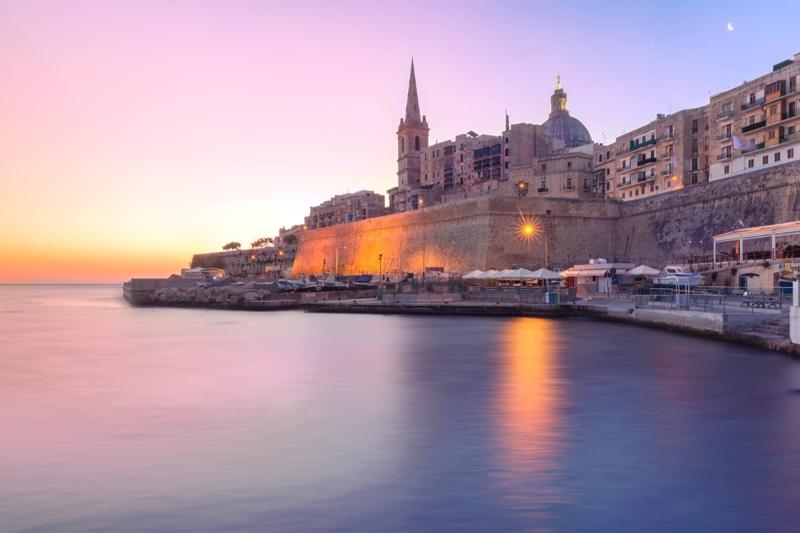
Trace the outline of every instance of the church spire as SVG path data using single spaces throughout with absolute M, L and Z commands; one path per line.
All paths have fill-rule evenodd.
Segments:
M 416 83 L 413 58 L 412 59 L 408 92 L 405 119 L 405 123 L 411 125 L 416 125 L 422 122 Z

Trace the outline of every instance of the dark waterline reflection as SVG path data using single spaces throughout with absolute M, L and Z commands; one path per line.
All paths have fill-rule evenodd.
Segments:
M 0 531 L 800 531 L 796 510 L 800 497 L 800 394 L 800 366 L 785 357 L 734 345 L 613 324 L 568 320 L 330 315 L 132 308 L 119 298 L 119 287 L 0 287 Z

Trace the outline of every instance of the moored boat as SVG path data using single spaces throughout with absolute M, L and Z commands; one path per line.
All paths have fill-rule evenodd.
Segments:
M 700 285 L 704 278 L 703 276 L 691 272 L 688 268 L 675 265 L 668 265 L 653 279 L 654 287 L 671 288 L 692 288 Z

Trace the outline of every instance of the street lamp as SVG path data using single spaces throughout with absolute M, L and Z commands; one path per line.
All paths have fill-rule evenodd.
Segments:
M 379 254 L 379 277 L 381 281 L 383 280 L 382 271 L 382 254 Z
M 326 264 L 326 259 L 323 259 L 322 265 L 322 272 L 324 276 Z

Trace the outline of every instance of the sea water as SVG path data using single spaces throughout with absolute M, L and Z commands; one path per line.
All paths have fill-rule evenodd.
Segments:
M 590 321 L 523 318 L 315 314 L 298 311 L 259 312 L 132 307 L 122 298 L 120 286 L 0 286 L 0 532 L 424 531 L 799 531 L 800 519 L 800 365 L 787 357 L 734 344 L 621 325 Z

